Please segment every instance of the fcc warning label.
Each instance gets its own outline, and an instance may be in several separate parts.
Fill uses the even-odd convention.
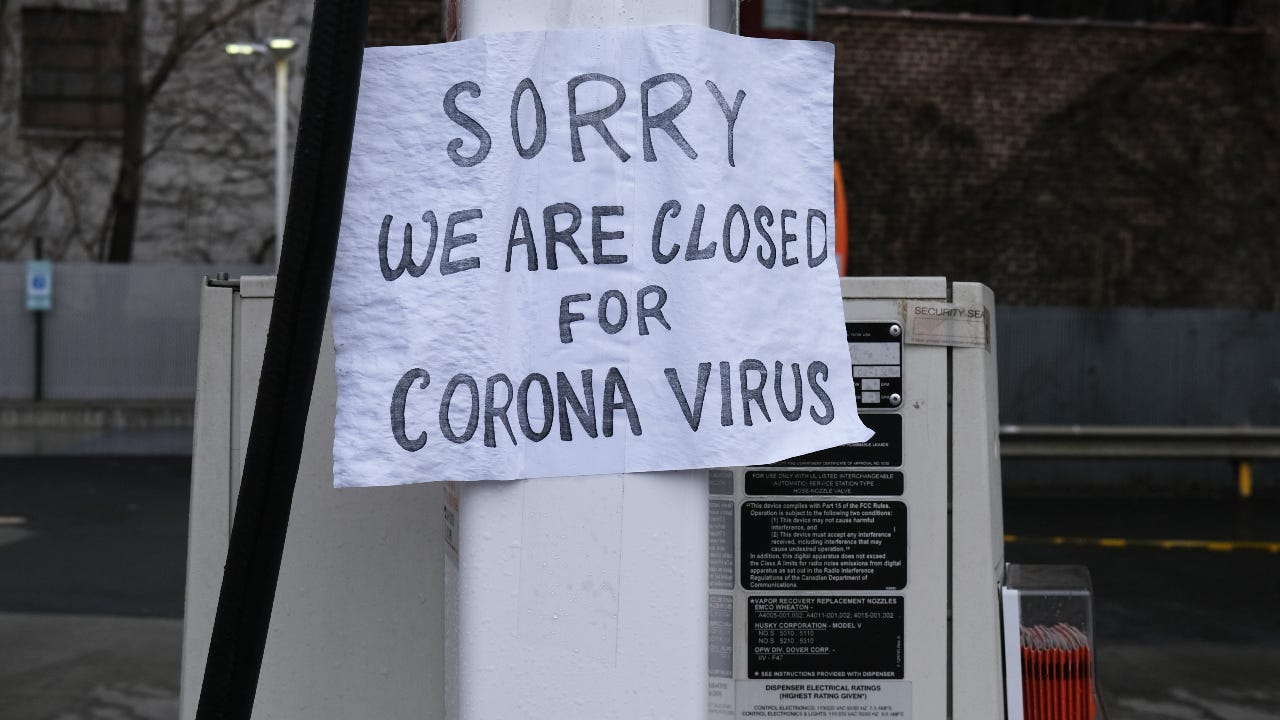
[[[753,679],[903,679],[904,604],[902,596],[756,596],[748,598],[748,678]]]
[[[785,501],[746,501],[741,506],[741,558],[740,579],[744,589],[853,590],[897,590],[905,587],[907,578],[907,510],[902,501],[789,500]]]

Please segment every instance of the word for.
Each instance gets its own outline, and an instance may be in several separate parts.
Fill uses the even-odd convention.
[[[636,299],[638,332],[640,336],[649,335],[648,319],[652,318],[668,330],[672,328],[661,311],[667,300],[667,291],[660,286],[650,285],[637,290]],[[601,329],[607,334],[617,334],[627,325],[629,314],[626,296],[620,291],[615,289],[604,292],[597,303],[596,319]],[[572,303],[589,301],[592,297],[590,293],[577,293],[562,297],[560,302],[559,323],[560,342],[568,344],[573,341],[571,323],[585,319],[585,314],[571,311]],[[610,319],[610,308],[616,306],[616,321]],[[648,306],[645,299],[650,296],[655,296],[654,305]]]
[[[620,162],[627,162],[631,156],[617,141],[605,122],[626,105],[627,90],[618,79],[601,73],[584,73],[571,78],[567,85],[568,128],[573,162],[586,161],[581,138],[583,128],[593,129]],[[657,162],[657,155],[653,142],[653,130],[661,130],[690,161],[700,156],[676,125],[676,118],[689,107],[694,97],[693,89],[687,78],[677,73],[663,73],[646,79],[640,86],[641,145],[645,162]],[[532,79],[526,77],[517,84],[511,95],[509,122],[512,143],[522,159],[532,159],[540,153],[546,142],[548,127],[546,111],[542,96]],[[484,161],[492,150],[493,138],[483,123],[458,107],[458,96],[464,93],[474,100],[482,95],[482,89],[475,81],[461,81],[449,88],[443,99],[444,113],[455,123],[473,136],[478,148],[468,156],[460,152],[466,141],[457,136],[449,141],[446,151],[451,161],[461,167],[472,167]],[[708,80],[704,82],[708,93],[715,99],[726,122],[728,165],[734,166],[734,130],[746,93],[739,89],[731,106],[715,82]],[[590,110],[580,110],[578,94],[579,88],[586,83],[602,83],[612,88],[614,99],[602,107]],[[668,107],[656,112],[651,109],[651,95],[655,89],[669,83],[679,90],[681,96]],[[532,140],[526,145],[520,124],[521,108],[524,102],[532,103],[534,124]]]

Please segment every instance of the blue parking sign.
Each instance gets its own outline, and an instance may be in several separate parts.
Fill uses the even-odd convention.
[[[26,267],[26,308],[30,311],[37,311],[41,312],[50,310],[52,305],[52,262],[44,260],[29,260]]]

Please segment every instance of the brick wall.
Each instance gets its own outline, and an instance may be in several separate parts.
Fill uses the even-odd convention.
[[[816,24],[818,38],[836,44],[835,146],[844,171],[852,227],[853,275],[939,275],[988,283],[1002,303],[1019,304],[1280,309],[1280,78],[1273,64],[1280,13],[1252,13],[1264,29],[1218,29],[1181,25],[1056,22],[939,15],[825,11]],[[372,0],[368,45],[438,43],[443,28],[440,0]]]
[[[1266,32],[1182,26],[1023,22],[1013,19],[823,12],[817,23],[818,37],[836,44],[835,142],[848,190],[854,275],[936,274],[988,283],[1002,302],[1016,304],[1280,308],[1280,105],[1276,101],[1276,77]]]
[[[429,44],[441,41],[443,32],[442,0],[371,0],[366,46]]]

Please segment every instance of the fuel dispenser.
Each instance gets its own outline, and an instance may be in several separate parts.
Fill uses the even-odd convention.
[[[570,696],[537,675],[548,670],[503,644],[520,621],[498,617],[514,590],[502,583],[538,583],[519,568],[501,568],[480,588],[476,558],[459,551],[459,485],[432,483],[372,489],[335,489],[331,483],[334,383],[331,336],[323,346],[255,707],[255,717],[492,719],[493,703],[481,718],[468,698],[547,689],[566,717],[981,718],[1005,717],[1006,692],[999,598],[1004,575],[992,292],[977,283],[951,283],[942,278],[844,278],[842,290],[851,363],[863,421],[877,433],[868,443],[831,448],[767,466],[710,470],[706,504],[678,509],[690,531],[672,542],[680,558],[619,560],[621,574],[645,562],[653,580],[617,586],[630,593],[663,593],[661,574],[678,564],[706,567],[706,584],[657,597],[618,598],[616,615],[596,623],[609,637],[592,639],[588,617],[578,651],[616,659],[608,670],[627,676],[612,691],[607,678]],[[274,289],[274,278],[209,279],[203,291],[180,717],[194,718]],[[648,633],[618,620],[651,616],[685,624]],[[563,547],[557,551],[565,565],[600,549]],[[522,511],[555,520],[555,508],[516,507],[513,523]],[[539,704],[528,696],[510,700],[512,714]],[[688,688],[705,678],[710,692],[691,699]],[[535,639],[548,647],[559,640],[551,631]],[[591,707],[595,700],[611,704],[607,714]]]
[[[868,443],[831,448],[768,466],[712,471],[711,675],[719,717],[813,717],[989,718],[1003,715],[997,595],[1003,564],[991,294],[984,286],[935,278],[843,280],[847,337],[862,421],[876,433]]]

